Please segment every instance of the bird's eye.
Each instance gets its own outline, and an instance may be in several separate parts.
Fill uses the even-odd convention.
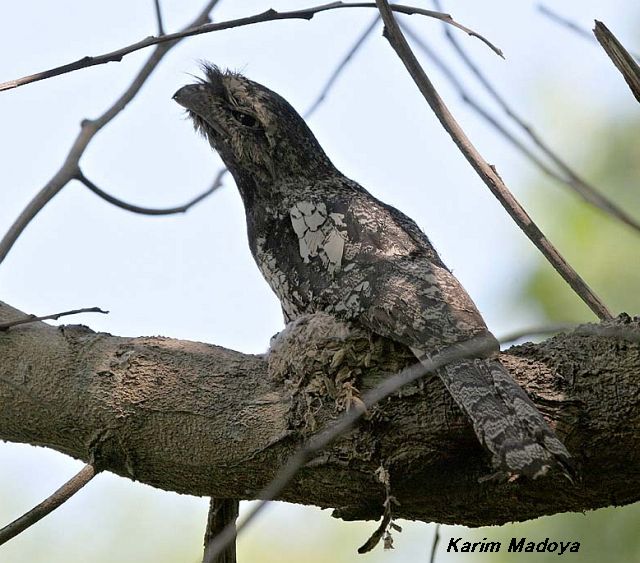
[[[259,124],[258,120],[252,116],[246,113],[238,111],[232,110],[232,114],[235,119],[241,124],[247,127],[252,128],[258,128]]]

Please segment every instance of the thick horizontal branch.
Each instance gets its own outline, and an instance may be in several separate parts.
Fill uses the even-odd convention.
[[[83,326],[52,327],[39,322],[0,334],[0,439],[46,446],[110,471],[167,490],[194,495],[254,499],[301,444],[388,375],[414,360],[405,349],[318,315],[290,329],[277,339],[270,356],[247,355],[211,345],[156,337],[126,338],[96,333]],[[564,511],[579,511],[640,500],[640,469],[628,460],[628,452],[640,451],[640,351],[638,343],[575,332],[542,343],[517,347],[502,355],[503,363],[527,390],[575,457],[582,479],[574,486],[558,475],[531,482],[477,483],[492,470],[471,429],[437,378],[414,386],[371,410],[369,417],[306,465],[278,499],[336,509],[335,515],[347,519],[377,518],[382,512],[385,492],[374,473],[381,464],[391,472],[391,493],[400,502],[393,517],[474,525],[496,524]],[[0,322],[20,314],[7,305],[0,307]],[[615,321],[615,325],[638,330],[639,321]]]

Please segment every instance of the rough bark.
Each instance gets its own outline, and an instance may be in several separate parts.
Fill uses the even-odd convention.
[[[164,489],[193,495],[253,499],[276,474],[298,445],[387,375],[411,362],[411,352],[320,315],[290,328],[274,341],[270,356],[247,355],[212,345],[157,337],[125,338],[94,332],[82,325],[57,327],[35,322],[0,334],[0,439],[49,447],[78,459],[95,461],[99,468]],[[640,500],[640,352],[639,343],[573,332],[536,344],[514,347],[500,356],[512,375],[527,391],[576,459],[581,479],[573,484],[558,474],[533,481],[477,482],[491,471],[486,458],[464,418],[437,378],[429,378],[371,410],[368,417],[300,471],[278,500],[335,508],[334,515],[346,519],[378,518],[382,512],[386,492],[374,472],[381,464],[390,471],[391,494],[399,500],[393,517],[475,526],[529,519],[545,514],[627,504]],[[22,313],[2,304],[0,322],[15,318]],[[613,322],[639,331],[640,321],[626,317]]]

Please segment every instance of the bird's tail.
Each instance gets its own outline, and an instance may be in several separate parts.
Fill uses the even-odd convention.
[[[508,475],[524,475],[533,479],[546,474],[552,467],[559,467],[570,479],[573,473],[571,457],[563,444],[556,436],[525,392],[511,377],[503,365],[496,359],[465,360],[450,364],[439,370],[438,374],[455,401],[468,417],[480,442],[491,454],[494,467]]]

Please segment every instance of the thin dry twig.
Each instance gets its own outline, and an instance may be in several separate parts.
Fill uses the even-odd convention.
[[[437,548],[439,544],[440,539],[441,527],[441,523],[436,523],[434,532],[434,536],[433,540],[430,554],[429,563],[435,563],[436,556],[437,552]]]
[[[44,206],[78,174],[80,158],[93,138],[100,130],[120,113],[134,97],[168,51],[177,44],[177,39],[158,46],[152,53],[127,89],[111,107],[95,120],[84,120],[81,129],[61,167],[24,209],[0,241],[0,264],[2,262],[18,238],[30,222]],[[209,0],[200,14],[185,29],[200,25],[209,20],[209,13],[220,0]]]
[[[598,189],[577,174],[539,135],[532,126],[521,117],[491,83],[483,73],[457,39],[445,27],[444,31],[447,39],[463,62],[498,105],[505,113],[531,140],[558,169],[561,173],[554,171],[507,133],[499,125],[493,124],[498,129],[547,175],[570,188],[586,202],[627,225],[640,233],[640,222],[629,215],[626,211],[603,195]],[[438,10],[442,7],[439,0],[433,0],[435,6]],[[420,46],[419,40],[413,33],[409,36]],[[491,121],[486,115],[482,116]]]
[[[307,118],[315,112],[325,99],[329,92],[344,69],[371,34],[380,20],[379,14],[377,14],[344,57],[336,67],[332,73],[318,96],[303,116]]]
[[[465,103],[469,106],[492,126],[528,158],[532,161],[547,174],[562,182],[566,181],[563,177],[559,175],[549,167],[519,139],[514,135],[501,123],[497,117],[475,99],[464,86],[462,82],[451,69],[427,43],[424,38],[417,34],[408,25],[400,24],[402,30],[436,66],[449,81]]]
[[[518,341],[532,336],[545,336],[570,330],[576,327],[576,323],[557,323],[522,329],[508,333],[498,339],[499,343],[503,345]]]
[[[640,343],[640,331],[636,330],[632,327],[616,325],[612,326],[586,325],[581,325],[573,330],[573,334],[588,336],[597,336],[603,338],[609,338],[631,342]],[[631,318],[625,314],[621,314],[618,318],[624,319],[626,316],[627,322]]]
[[[67,482],[50,496],[32,509],[0,530],[0,546],[25,530],[37,522],[57,508],[69,499],[89,482],[97,473],[96,468],[92,465],[85,465],[72,479]]]
[[[468,138],[443,101],[417,60],[400,29],[386,0],[376,0],[385,25],[385,35],[443,126],[470,164],[520,228],[543,254],[556,270],[600,319],[611,319],[612,315],[602,302],[548,240],[511,193],[500,177],[495,168],[485,161]]]
[[[203,24],[202,22],[190,25],[182,31],[157,37],[149,37],[130,45],[102,55],[94,56],[86,56],[70,63],[20,78],[0,83],[0,91],[11,89],[31,83],[97,65],[121,61],[123,57],[131,53],[148,47],[178,40],[186,37],[265,22],[282,20],[299,19],[309,20],[319,13],[331,10],[347,8],[375,8],[375,2],[358,2],[348,3],[337,1],[322,5],[298,10],[281,12],[271,9],[255,15],[223,22]],[[450,15],[430,10],[397,4],[392,9],[397,12],[409,15],[420,15],[438,19],[465,32],[469,35],[478,38],[497,54],[502,56],[502,51],[481,35],[455,21]]]
[[[378,544],[385,534],[392,519],[392,513],[388,506],[385,506],[385,508],[382,519],[378,527],[363,545],[357,549],[359,554],[367,553],[373,550]]]
[[[111,195],[100,188],[83,174],[81,170],[77,171],[76,179],[82,183],[95,194],[109,203],[128,211],[135,213],[156,216],[183,213],[206,198],[222,186],[222,180],[229,170],[223,167],[216,175],[210,188],[183,205],[167,208],[147,208],[125,202]],[[344,58],[337,65],[314,102],[306,112],[305,117],[310,117],[322,104],[351,59],[361,47],[367,37],[375,27],[375,23],[380,19],[378,14],[372,23],[356,42]]]
[[[221,187],[223,177],[227,173],[227,169],[222,168],[217,174],[211,187],[188,202],[179,206],[168,208],[148,208],[139,206],[125,202],[105,192],[84,176],[79,168],[75,178],[79,181],[91,191],[109,203],[127,211],[140,214],[155,216],[160,216],[183,213],[206,198]]]
[[[594,37],[590,31],[581,27],[574,22],[558,14],[542,4],[538,4],[538,9],[540,12],[556,23],[568,28],[575,33],[591,42],[594,42]],[[630,54],[638,61],[640,61],[640,54],[632,52]]]
[[[162,13],[161,9],[160,0],[154,0],[154,7],[157,24],[158,31],[158,35],[161,36],[165,34],[165,30],[164,29]]]
[[[423,363],[416,363],[384,381],[361,397],[362,404],[344,412],[332,424],[309,439],[289,460],[276,476],[256,497],[261,499],[237,526],[228,526],[212,540],[207,549],[207,556],[202,563],[213,563],[217,555],[261,512],[270,500],[276,498],[289,483],[301,467],[318,452],[328,446],[331,442],[351,428],[363,415],[377,403],[396,392],[403,386],[439,369],[448,364],[462,359],[480,357],[492,349],[491,339],[487,337],[478,337],[446,349],[430,360]]]
[[[221,187],[224,176],[228,173],[228,169],[222,168],[217,174],[211,187],[185,204],[169,208],[149,208],[127,203],[111,195],[100,188],[85,176],[79,168],[75,178],[82,183],[95,194],[109,203],[128,211],[141,214],[156,216],[160,216],[185,212]],[[378,14],[352,47],[347,54],[338,64],[323,87],[318,97],[305,113],[306,119],[314,114],[322,104],[340,76],[356,53],[362,46],[365,40],[373,30],[380,18]]]
[[[25,324],[46,320],[57,320],[61,317],[66,316],[85,313],[95,313],[108,314],[109,312],[97,307],[92,307],[88,308],[84,308],[66,311],[54,314],[43,316],[29,315],[23,318],[3,323],[0,323],[0,332],[5,331],[13,327]]]
[[[633,57],[607,27],[603,22],[595,21],[594,35],[613,63],[621,73],[636,99],[640,102],[640,67]]]

